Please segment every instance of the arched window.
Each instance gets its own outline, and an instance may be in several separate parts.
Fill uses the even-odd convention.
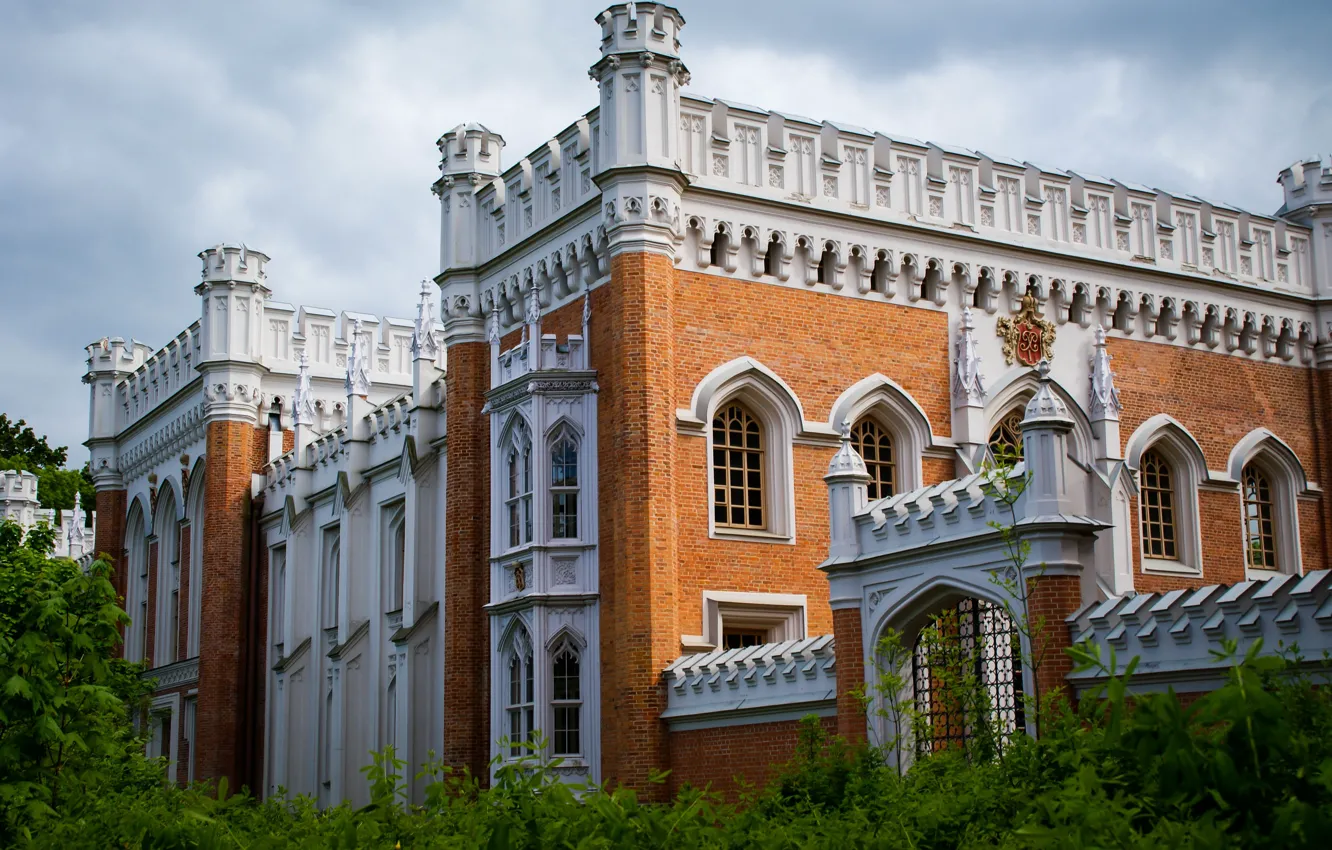
[[[870,477],[868,488],[868,499],[874,500],[891,496],[895,493],[895,478],[896,466],[891,436],[879,423],[870,418],[864,418],[851,431],[852,444],[863,460]]]
[[[531,738],[534,727],[534,683],[532,651],[525,641],[516,640],[510,651],[508,663],[508,691],[505,709],[508,721],[509,755],[515,759],[525,754],[523,744]]]
[[[530,437],[525,427],[521,426],[514,429],[514,436],[506,456],[506,469],[507,483],[505,507],[508,530],[508,546],[513,547],[529,543],[532,537],[532,451]]]
[[[1016,462],[1022,460],[1024,451],[1021,424],[1024,418],[1024,408],[1020,407],[1007,414],[995,425],[989,437],[989,447],[992,457],[997,461]]]
[[[392,585],[390,589],[389,603],[391,611],[402,610],[406,596],[405,579],[405,545],[406,529],[405,516],[401,511],[392,519],[391,577]]]
[[[146,642],[148,569],[147,542],[142,514],[136,506],[131,512],[126,535],[127,561],[127,575],[131,578],[127,588],[126,609],[131,618],[126,634],[125,658],[130,661],[141,661],[145,659]]]
[[[334,531],[326,535],[322,574],[321,601],[321,626],[325,629],[336,628],[338,619],[340,570],[340,536]]]
[[[553,687],[552,696],[553,718],[552,755],[567,757],[581,755],[581,708],[580,659],[576,649],[566,641],[556,651],[553,662]]]
[[[1253,569],[1272,570],[1278,569],[1275,517],[1276,512],[1272,486],[1263,471],[1252,463],[1244,466],[1242,485],[1246,555],[1247,566]]]
[[[566,433],[557,439],[551,450],[551,485],[552,537],[557,539],[578,538],[578,495],[579,491],[578,448],[573,438]]]
[[[761,529],[766,527],[763,492],[764,486],[763,456],[764,450],[763,430],[760,422],[741,405],[732,403],[719,410],[713,419],[713,458],[714,520],[718,527]]]
[[[1153,449],[1144,452],[1140,463],[1141,519],[1142,548],[1145,557],[1168,560],[1178,559],[1176,516],[1176,497],[1171,466],[1160,453]]]

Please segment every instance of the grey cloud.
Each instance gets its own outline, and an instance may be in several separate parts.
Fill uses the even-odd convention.
[[[0,307],[7,328],[0,338],[0,410],[27,418],[82,459],[86,422],[82,345],[104,335],[133,336],[159,346],[196,314],[197,250],[221,240],[241,239],[271,254],[274,294],[285,301],[407,315],[419,280],[436,271],[437,209],[428,190],[436,165],[435,137],[458,121],[479,120],[505,135],[510,163],[595,104],[596,90],[583,73],[596,56],[598,2],[263,2],[213,4],[28,2],[0,5]],[[1332,135],[1328,58],[1312,36],[1332,29],[1332,4],[1287,3],[1275,10],[1237,3],[1094,3],[1036,0],[1023,4],[788,2],[683,4],[685,56],[694,72],[694,91],[1198,193],[1220,195],[1261,210],[1277,207],[1276,169],[1325,146]]]

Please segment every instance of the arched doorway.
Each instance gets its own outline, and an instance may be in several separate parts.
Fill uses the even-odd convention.
[[[974,597],[964,597],[930,617],[929,622],[919,630],[912,645],[911,680],[915,717],[914,734],[916,754],[921,754],[979,743],[1002,748],[1016,731],[1025,729],[1022,681],[1023,677],[1020,635],[1008,611],[1001,605]]]

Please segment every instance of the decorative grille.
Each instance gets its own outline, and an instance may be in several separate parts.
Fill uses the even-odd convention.
[[[1025,727],[1022,693],[1022,668],[1018,632],[1004,607],[983,600],[967,598],[936,618],[932,629],[923,629],[915,642],[912,668],[915,708],[922,721],[918,724],[916,746],[920,754],[966,744],[977,735],[976,711],[985,710],[990,730],[1002,747],[1016,731]],[[940,675],[939,668],[952,668],[954,675]],[[966,691],[973,689],[981,699],[970,699]]]

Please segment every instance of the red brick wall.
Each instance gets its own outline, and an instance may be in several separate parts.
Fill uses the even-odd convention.
[[[674,397],[668,416],[673,420],[675,408],[688,408],[696,385],[714,368],[740,356],[753,356],[783,379],[800,399],[806,420],[827,422],[836,399],[855,382],[878,371],[898,382],[922,406],[936,434],[950,434],[951,412],[947,317],[946,313],[684,272],[679,273],[674,325],[677,338]],[[680,437],[675,507],[679,518],[679,633],[700,633],[703,590],[802,593],[808,597],[807,630],[813,636],[834,630],[826,576],[815,567],[826,557],[829,537],[827,491],[822,481],[834,447],[793,446],[795,544],[789,545],[710,539],[708,533],[710,462],[703,437]],[[923,483],[935,483],[955,477],[952,461],[927,457],[922,463]]]
[[[96,522],[94,542],[94,550],[98,557],[106,556],[113,568],[111,581],[122,606],[126,595],[125,554],[124,534],[127,510],[126,490],[97,490],[95,500]]]
[[[740,787],[736,777],[742,777],[746,783],[760,787],[766,785],[793,756],[798,742],[799,721],[779,721],[674,732],[669,733],[672,772],[669,783],[671,792],[675,793],[686,784],[699,788],[710,787],[734,802]],[[837,734],[837,718],[823,716],[820,720],[821,729],[830,737]]]
[[[661,365],[672,363],[677,355],[674,330],[675,272],[669,259],[652,254],[625,254],[612,258],[611,280],[592,295],[591,351],[599,382],[599,541],[602,653],[602,779],[620,781],[643,790],[651,798],[664,790],[646,783],[650,772],[668,764],[667,740],[660,714],[666,705],[659,674],[679,653],[675,492],[677,465],[671,373]]]
[[[1044,575],[1029,580],[1027,605],[1032,633],[1032,658],[1040,663],[1036,673],[1036,684],[1044,709],[1047,695],[1053,694],[1072,695],[1065,682],[1065,677],[1072,669],[1072,661],[1064,652],[1071,646],[1071,637],[1063,619],[1081,606],[1081,579],[1073,575]]]
[[[489,600],[489,421],[481,411],[489,384],[489,346],[484,343],[466,343],[449,346],[445,404],[448,439],[446,491],[444,697],[446,728],[443,757],[446,764],[469,767],[475,775],[486,778],[489,753],[489,623],[483,607]]]
[[[196,775],[199,779],[215,779],[226,776],[234,789],[242,785],[243,742],[247,740],[246,719],[240,696],[244,690],[243,654],[248,625],[247,570],[250,551],[250,500],[251,474],[256,471],[256,444],[267,432],[245,423],[211,421],[206,429],[204,509],[208,530],[202,555],[201,640]]]
[[[867,719],[865,709],[856,692],[863,687],[866,677],[866,667],[863,654],[863,637],[861,613],[858,607],[833,610],[832,615],[838,662],[836,666],[837,676],[837,704],[836,733],[851,742],[864,742],[867,734]]]
[[[1219,354],[1145,342],[1113,339],[1109,344],[1124,407],[1121,417],[1121,433],[1125,443],[1144,420],[1163,412],[1178,420],[1197,440],[1210,469],[1225,470],[1233,446],[1254,428],[1267,427],[1295,452],[1311,481],[1322,483],[1326,476],[1321,433],[1325,428],[1317,405],[1318,373],[1302,366],[1254,362]],[[1137,501],[1133,500],[1135,585],[1139,591],[1158,591],[1216,583],[1231,583],[1244,580],[1243,543],[1239,494],[1204,490],[1198,493],[1203,567],[1202,578],[1142,574]],[[1327,569],[1325,498],[1300,502],[1301,553],[1305,569]]]

